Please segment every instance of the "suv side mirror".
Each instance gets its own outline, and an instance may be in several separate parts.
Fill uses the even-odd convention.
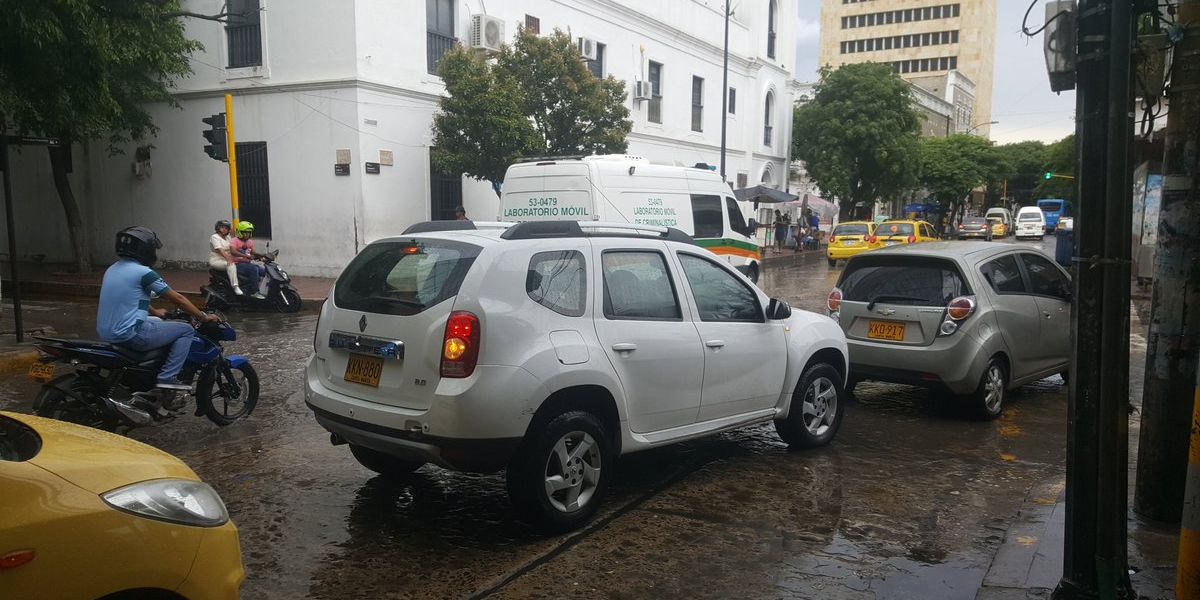
[[[767,308],[766,315],[767,319],[772,320],[784,320],[790,318],[792,312],[790,307],[784,302],[774,298],[772,298],[769,303]]]

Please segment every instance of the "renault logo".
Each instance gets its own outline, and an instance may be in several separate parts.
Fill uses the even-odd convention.
[[[360,318],[358,325],[361,332],[365,332],[367,325],[367,320],[364,314]]]

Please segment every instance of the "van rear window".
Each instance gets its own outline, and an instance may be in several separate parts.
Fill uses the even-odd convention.
[[[953,298],[971,293],[954,263],[935,258],[894,256],[890,257],[862,257],[851,261],[842,277],[839,285],[845,301],[862,302],[882,302],[895,305],[928,306],[946,306]]]
[[[417,314],[456,295],[463,280],[480,251],[479,246],[446,240],[414,240],[404,242],[380,242],[369,245],[352,260],[336,283],[333,300],[339,308],[375,313],[406,316]]]
[[[1038,213],[1028,212],[1023,212],[1018,215],[1018,221],[1030,222],[1031,221],[1041,221],[1042,217]]]

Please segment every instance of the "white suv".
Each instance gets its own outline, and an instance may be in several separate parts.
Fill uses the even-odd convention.
[[[841,328],[827,316],[798,311],[764,295],[736,270],[677,230],[633,225],[567,221],[516,224],[421,223],[399,236],[371,243],[347,266],[322,309],[315,336],[315,354],[306,371],[306,402],[335,444],[347,443],[360,464],[385,476],[403,477],[428,462],[456,470],[491,472],[506,468],[509,495],[522,517],[550,531],[570,530],[588,521],[597,509],[620,455],[771,420],[782,439],[795,448],[827,445],[839,428],[844,409],[847,345]]]

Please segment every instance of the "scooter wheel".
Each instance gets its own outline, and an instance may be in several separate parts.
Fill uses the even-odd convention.
[[[280,289],[278,293],[272,297],[276,308],[279,312],[286,313],[291,313],[298,312],[302,306],[302,301],[298,292],[292,289]]]

